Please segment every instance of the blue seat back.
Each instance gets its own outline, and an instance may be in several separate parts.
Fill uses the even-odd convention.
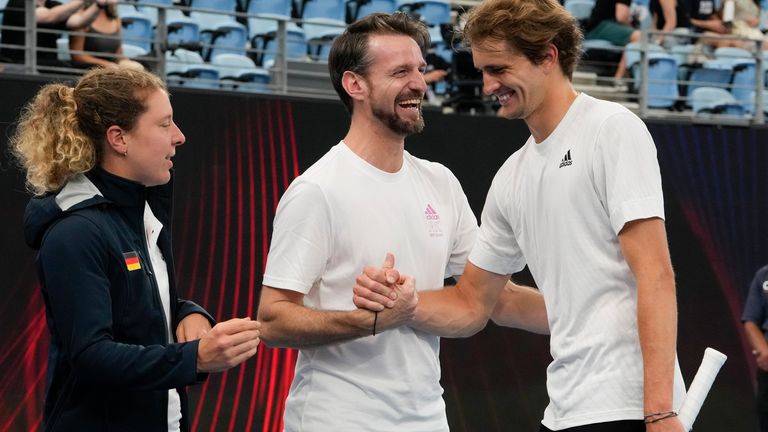
[[[700,68],[694,69],[690,74],[687,95],[690,98],[695,90],[700,87],[712,87],[727,88],[731,81],[733,73],[733,67],[731,62],[716,59],[705,62]]]
[[[699,87],[694,90],[691,95],[691,103],[694,113],[698,114],[705,113],[714,113],[740,116],[744,114],[742,105],[738,103],[730,92],[722,88],[714,87]]]
[[[286,16],[290,16],[291,12],[291,2],[288,0],[250,0],[247,9],[247,13],[251,15],[260,14],[273,14]]]
[[[578,20],[588,19],[591,15],[595,2],[587,0],[566,0],[564,6],[566,10]]]
[[[300,28],[293,28],[291,29],[286,29],[286,44],[287,48],[286,57],[291,60],[307,60],[308,48],[304,33]],[[277,38],[267,38],[263,48],[263,52],[261,56],[261,63],[262,67],[270,67],[274,62],[278,49]]]
[[[370,0],[356,7],[353,16],[354,19],[358,19],[375,12],[392,13],[397,10],[397,4],[396,0]]]
[[[671,56],[667,54],[652,54],[649,59],[648,80],[648,106],[654,108],[669,108],[675,105],[679,96],[677,76],[677,61]]]
[[[429,25],[435,25],[447,23],[450,23],[451,19],[450,14],[451,9],[449,1],[439,0],[405,0],[400,2],[398,8],[404,11],[414,13],[420,15],[423,21]]]
[[[346,18],[346,7],[345,0],[308,0],[304,5],[302,15],[302,19],[323,18],[331,19],[345,22]]]
[[[152,38],[153,38],[152,25],[150,19],[137,11],[134,13],[121,16],[122,28],[122,39],[124,43],[139,47],[145,50],[145,52],[149,52],[151,48]]]

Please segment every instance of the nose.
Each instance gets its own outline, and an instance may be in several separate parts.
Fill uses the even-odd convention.
[[[425,81],[423,73],[419,72],[417,72],[414,80],[412,80],[411,86],[413,90],[416,90],[422,93],[422,94],[426,93],[427,87],[426,81]]]
[[[492,77],[485,73],[482,74],[483,80],[483,91],[485,95],[491,95],[498,89],[500,85],[498,79]]]
[[[178,126],[177,126],[174,121],[173,125],[174,129],[175,129],[173,138],[173,142],[174,146],[178,146],[184,144],[186,140],[185,136]]]

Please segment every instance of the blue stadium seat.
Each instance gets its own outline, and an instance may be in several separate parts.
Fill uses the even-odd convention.
[[[123,43],[122,46],[122,51],[124,56],[131,59],[143,56],[149,53],[141,47],[129,44]]]
[[[714,54],[715,58],[719,59],[735,61],[733,60],[754,59],[751,53],[745,49],[734,47],[723,47],[715,49]]]
[[[274,63],[277,54],[278,46],[277,33],[274,31],[264,34],[256,34],[252,40],[252,45],[254,49],[258,50],[256,63],[262,67],[267,68],[271,67]],[[307,43],[303,29],[295,25],[290,26],[286,25],[286,58],[292,60],[308,60],[308,48]]]
[[[398,6],[396,0],[353,0],[348,3],[350,12],[350,17],[352,21],[358,19],[375,12],[392,13],[396,11]]]
[[[715,58],[727,62],[731,63],[733,70],[731,85],[731,92],[736,99],[743,105],[746,112],[751,113],[754,107],[751,99],[756,85],[756,61],[750,52],[744,49],[732,47],[724,47],[714,50]]]
[[[453,55],[453,50],[449,43],[444,40],[440,26],[428,26],[431,42],[431,51],[435,54],[439,56],[448,63],[452,63]]]
[[[217,28],[211,31],[202,31],[201,38],[203,45],[203,57],[207,60],[212,60],[218,55],[225,53],[230,53],[242,55],[246,55],[247,29],[241,24],[234,21],[229,23],[223,23]],[[211,45],[206,47],[206,43]]]
[[[327,61],[333,41],[338,36],[343,33],[347,22],[329,18],[307,18],[304,22],[303,27],[309,51],[310,58],[317,61]]]
[[[211,64],[218,69],[219,74],[219,78],[222,82],[222,87],[240,90],[255,91],[266,91],[270,80],[269,73],[264,69],[256,67],[253,61],[248,57],[236,54],[229,54],[225,53],[217,56]]]
[[[291,2],[288,0],[250,0],[247,7],[247,12],[249,15],[266,14],[275,14],[290,17],[291,11]]]
[[[731,82],[733,71],[733,64],[729,61],[723,61],[719,59],[715,59],[705,62],[701,67],[693,69],[688,81],[687,96],[690,102],[693,92],[700,87],[717,87],[725,89]]]
[[[138,11],[134,8],[134,12],[130,14],[121,15],[122,31],[122,39],[124,43],[142,48],[146,53],[150,52],[153,37],[151,20],[142,13]]]
[[[651,108],[671,108],[676,104],[679,94],[677,80],[677,63],[674,57],[663,52],[650,52],[648,55],[648,65],[647,106]],[[632,69],[633,78],[636,88],[640,88],[642,78],[640,65],[636,64]]]
[[[403,11],[410,13],[419,15],[423,21],[429,25],[438,25],[452,22],[450,14],[451,10],[450,3],[446,0],[402,0],[399,4],[398,8]]]
[[[734,98],[732,94],[723,88],[711,87],[698,87],[691,93],[691,103],[694,113],[699,114],[724,114],[734,116],[744,116],[743,106]]]
[[[202,58],[198,53],[181,48],[173,50],[166,51],[166,73],[169,84],[182,85],[188,87],[215,89],[219,89],[219,73],[217,69],[209,65],[205,64]]]
[[[624,52],[626,64],[627,68],[630,69],[635,66],[640,62],[641,58],[641,53],[642,47],[641,43],[637,42],[627,44],[624,48]],[[647,53],[666,53],[666,50],[660,45],[652,43],[647,43]]]
[[[585,0],[565,0],[564,6],[566,10],[578,20],[580,21],[589,19],[595,4],[595,1]]]
[[[342,22],[346,24],[346,0],[309,0],[304,3],[301,17],[303,20],[316,19],[320,18],[325,19],[334,20],[338,22]]]
[[[158,12],[158,7],[169,7],[173,6],[173,0],[137,0],[137,4],[136,8],[142,13],[150,19],[153,27],[157,26]],[[180,15],[186,18],[181,11],[170,9],[166,11],[166,20],[168,21],[172,15],[176,17]]]

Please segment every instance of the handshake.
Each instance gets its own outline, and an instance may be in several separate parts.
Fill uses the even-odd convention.
[[[381,331],[397,327],[413,321],[416,317],[418,298],[415,286],[415,279],[410,276],[401,275],[394,267],[395,259],[393,254],[387,253],[382,267],[366,266],[363,271],[356,279],[356,283],[353,289],[353,302],[360,309],[364,309],[376,313],[374,332]]]

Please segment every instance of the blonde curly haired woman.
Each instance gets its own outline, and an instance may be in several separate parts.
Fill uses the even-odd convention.
[[[10,145],[26,172],[28,187],[36,196],[31,199],[25,214],[26,242],[39,251],[37,260],[50,338],[44,420],[45,431],[113,431],[117,430],[184,431],[189,429],[184,387],[201,381],[207,372],[227,370],[255,354],[259,340],[259,323],[248,318],[228,320],[211,328],[214,319],[200,306],[177,297],[171,248],[171,160],[185,138],[173,120],[173,113],[166,87],[159,78],[147,72],[122,68],[98,68],[84,75],[73,88],[63,84],[46,84],[24,110]]]

